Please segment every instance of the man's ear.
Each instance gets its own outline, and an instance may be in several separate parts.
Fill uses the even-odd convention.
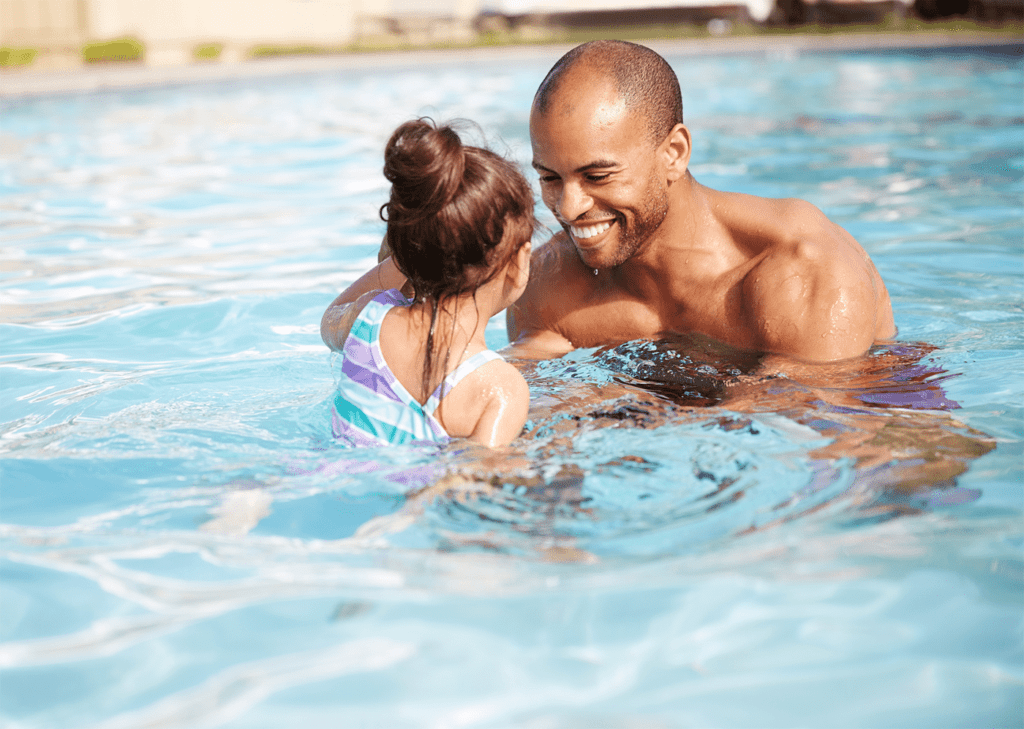
[[[681,179],[687,172],[691,151],[691,138],[687,127],[682,124],[677,124],[663,142],[660,150],[666,163],[667,169],[667,179],[671,182]]]

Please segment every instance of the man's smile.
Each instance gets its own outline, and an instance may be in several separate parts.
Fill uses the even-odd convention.
[[[609,229],[614,221],[605,221],[592,224],[587,224],[579,223],[574,225],[570,225],[570,230],[574,238],[579,239],[587,239],[601,234]]]

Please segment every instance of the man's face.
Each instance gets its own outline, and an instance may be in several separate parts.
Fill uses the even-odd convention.
[[[603,88],[581,83],[571,75],[566,77],[546,111],[533,110],[530,122],[534,166],[540,177],[542,199],[571,238],[584,265],[593,268],[608,268],[620,265],[642,250],[661,225],[668,213],[667,183],[658,163],[658,146],[649,139],[644,121],[629,111],[609,83]]]

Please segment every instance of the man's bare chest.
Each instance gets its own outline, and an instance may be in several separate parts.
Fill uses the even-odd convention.
[[[750,336],[734,292],[731,288],[696,292],[691,295],[678,295],[658,301],[617,294],[612,296],[591,296],[586,302],[574,307],[567,301],[557,326],[558,332],[578,347],[589,347],[635,339],[656,337],[670,333],[701,333],[724,342],[745,346]]]

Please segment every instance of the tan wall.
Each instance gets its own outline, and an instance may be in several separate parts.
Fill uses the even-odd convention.
[[[364,13],[384,17],[418,16],[425,17],[436,17],[466,19],[475,17],[480,11],[480,2],[476,0],[378,0],[364,7]]]
[[[81,47],[88,39],[85,23],[85,0],[0,0],[0,46],[6,47],[35,49],[37,53],[32,65],[36,68],[64,68],[81,64]]]
[[[95,38],[109,38],[127,35],[136,36],[146,44],[148,62],[154,64],[187,62],[194,44],[204,42],[225,42],[229,54],[240,55],[251,46],[259,44],[293,44],[340,45],[350,42],[354,37],[356,3],[351,0],[87,0],[89,33]]]
[[[154,41],[189,39],[205,36],[228,40],[319,43],[350,40],[354,25],[353,19],[357,4],[351,0],[87,0],[90,31],[96,36],[111,37],[128,33]]]
[[[84,0],[0,0],[0,45],[12,47],[27,47],[78,46],[82,42],[83,34]]]
[[[356,20],[374,0],[0,0],[0,46],[36,48],[44,59],[56,53],[79,55],[83,43],[134,35],[146,45],[146,62],[156,64],[189,62],[195,44],[207,42],[225,43],[229,55],[239,56],[256,44],[280,44],[342,45],[353,41],[356,31]]]

